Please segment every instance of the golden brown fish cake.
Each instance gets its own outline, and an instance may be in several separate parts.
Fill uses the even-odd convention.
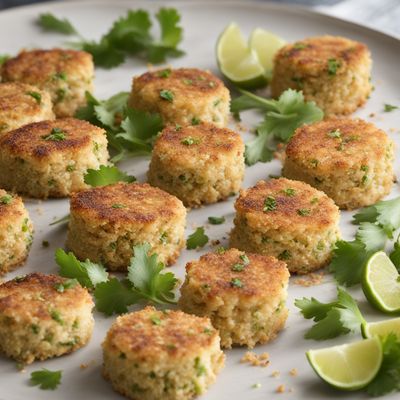
[[[41,360],[66,354],[85,346],[91,338],[94,322],[92,314],[93,302],[89,292],[75,281],[52,275],[46,275],[39,273],[34,273],[23,277],[17,278],[0,285],[0,351],[19,362],[29,364],[36,360]]]
[[[72,195],[71,200],[71,213],[67,241],[67,247],[73,251],[78,258],[83,259],[88,258],[95,262],[102,262],[111,270],[117,270],[126,271],[132,254],[132,247],[146,242],[150,244],[153,253],[157,253],[159,261],[170,264],[175,261],[184,245],[184,233],[186,221],[186,210],[181,201],[175,197],[159,189],[146,184],[135,184],[118,183],[111,185],[91,189]]]
[[[230,246],[249,252],[274,256],[286,262],[290,272],[297,273],[306,273],[325,266],[331,258],[332,248],[339,237],[339,230],[338,225],[340,214],[339,209],[330,198],[320,191],[303,182],[280,178],[267,181],[260,181],[253,187],[241,191],[239,196],[235,203],[236,214],[234,221],[234,227],[230,235]]]
[[[0,188],[0,276],[14,269],[23,263],[28,256],[33,237],[33,226],[28,213],[20,197],[16,195],[8,193],[4,190]]]
[[[0,135],[4,133],[30,123],[46,120],[50,120],[55,118],[52,108],[52,104],[49,92],[41,90],[34,86],[16,82],[9,83],[0,83]]]
[[[264,343],[275,338],[277,334],[284,326],[288,313],[285,303],[287,295],[287,289],[289,273],[284,262],[278,260],[274,257],[255,254],[247,254],[236,249],[230,249],[217,254],[211,253],[201,256],[199,260],[190,262],[186,266],[186,278],[181,289],[181,296],[178,304],[183,311],[197,315],[209,317],[213,325],[220,333],[222,346],[229,348],[233,345],[246,345],[251,348],[258,343]]]
[[[286,156],[282,173],[288,178],[301,180],[323,191],[334,200],[339,207],[345,209],[353,209],[374,204],[390,192],[393,182],[394,143],[384,132],[371,123],[358,119],[331,119],[298,128],[286,148]]]
[[[103,374],[111,383],[116,391],[132,399],[143,400],[189,400],[205,392],[210,385],[216,380],[216,376],[224,365],[224,355],[220,348],[220,339],[217,331],[212,326],[208,318],[201,318],[178,311],[158,311],[152,307],[146,307],[145,309],[118,317],[108,332],[103,344]]]
[[[227,198],[233,193],[237,193],[240,189],[244,174],[244,143],[239,134],[227,128],[219,128],[212,124],[204,123],[194,126],[188,126],[177,129],[171,126],[164,129],[156,141],[153,150],[147,178],[151,184],[177,196],[186,206],[197,207],[203,204],[210,204]]]
[[[6,82],[20,82],[34,85],[49,92],[54,105],[54,111],[57,117],[66,117],[73,116],[79,107],[86,105],[85,91],[92,92],[93,90],[94,67],[92,57],[88,52],[55,48],[48,50],[39,49],[27,51],[23,51],[15,57],[8,60],[4,63],[1,70],[2,80]]]
[[[311,37],[292,44],[288,44],[280,49],[275,57],[273,75],[271,83],[271,89],[273,97],[278,97],[285,90],[290,88],[302,91],[306,100],[316,102],[319,107],[323,109],[325,116],[349,114],[365,103],[371,91],[372,87],[370,82],[371,68],[372,63],[370,53],[366,45],[343,37],[325,35],[327,36]]]
[[[133,79],[129,105],[134,108],[150,112],[160,113],[165,123],[170,124],[188,125],[203,122],[211,122],[220,127],[226,126],[229,114],[230,98],[229,92],[222,81],[209,72],[193,68],[181,68],[179,69],[166,69],[148,72]]]

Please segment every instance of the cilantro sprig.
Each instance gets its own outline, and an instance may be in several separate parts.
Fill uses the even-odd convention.
[[[183,31],[180,25],[180,15],[175,8],[160,8],[154,17],[159,26],[160,35],[157,39],[152,35],[151,30],[153,24],[149,13],[144,10],[129,10],[126,15],[115,21],[109,31],[101,37],[99,41],[91,41],[83,39],[67,19],[60,19],[49,13],[41,14],[36,23],[45,30],[70,35],[75,34],[81,39],[71,45],[86,51],[92,54],[96,66],[110,69],[123,63],[128,55],[142,58],[151,63],[161,63],[166,61],[167,57],[180,57],[185,53],[177,47],[183,39]]]
[[[163,123],[160,115],[156,113],[150,113],[143,111],[133,109],[127,106],[129,93],[125,92],[120,92],[106,100],[100,101],[88,92],[86,94],[87,105],[79,109],[74,117],[85,120],[106,130],[109,145],[115,153],[111,161],[116,162],[129,157],[149,154],[152,150],[152,146],[155,139],[158,134],[163,128]]]
[[[388,239],[393,239],[393,235],[396,230],[400,228],[400,197],[394,199],[385,201],[381,201],[372,206],[366,207],[353,216],[353,222],[359,226],[354,241],[347,241],[341,240],[336,243],[330,268],[339,284],[343,285],[350,286],[360,283],[366,262],[374,252],[385,249]],[[399,265],[400,257],[400,247],[396,243],[392,257],[396,260],[395,265]]]
[[[365,321],[358,307],[357,303],[350,294],[338,286],[337,291],[337,300],[329,303],[322,303],[314,298],[309,299],[305,298],[295,300],[295,305],[299,308],[305,319],[312,319],[315,323],[305,334],[306,339],[322,340],[329,339],[352,332],[360,332],[361,324]]]
[[[104,186],[119,182],[126,182],[130,183],[136,181],[136,177],[131,176],[120,170],[115,166],[108,166],[102,165],[96,170],[92,169],[88,169],[84,177],[84,182],[90,186],[95,187]]]
[[[61,249],[56,250],[56,261],[60,268],[60,275],[66,277],[75,279],[83,286],[93,289],[97,310],[107,315],[126,313],[129,306],[142,301],[149,302],[156,304],[175,304],[175,295],[174,290],[178,280],[172,272],[163,272],[165,267],[163,263],[159,262],[156,254],[149,255],[150,246],[147,242],[143,244],[133,247],[133,256],[130,261],[127,278],[120,280],[114,277],[110,277],[102,265],[91,262],[87,260],[83,262],[78,260],[73,253],[67,253]]]
[[[318,121],[323,118],[323,111],[313,102],[306,102],[302,93],[292,89],[288,89],[282,93],[278,100],[268,99],[260,97],[244,90],[240,90],[242,95],[232,101],[231,110],[237,117],[241,111],[252,109],[258,110],[264,113],[264,120],[256,128],[257,137],[246,144],[245,157],[247,165],[252,165],[258,162],[268,162],[273,158],[273,154],[276,149],[277,143],[281,142],[286,143],[291,137],[296,129],[302,125]]]
[[[208,242],[209,238],[205,233],[204,227],[198,227],[188,238],[186,242],[186,247],[188,250],[193,249],[204,247]]]
[[[43,390],[55,390],[61,382],[62,374],[62,370],[56,371],[51,371],[47,369],[43,368],[42,370],[32,372],[30,377],[30,381],[32,385],[37,386]]]

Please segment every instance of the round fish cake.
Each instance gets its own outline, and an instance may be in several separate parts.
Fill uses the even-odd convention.
[[[146,243],[150,244],[152,253],[158,254],[158,260],[166,264],[174,263],[185,243],[184,233],[186,221],[186,210],[181,201],[175,197],[159,189],[146,184],[135,184],[118,183],[111,185],[94,188],[75,194],[71,197],[69,226],[67,240],[67,246],[80,259],[89,259],[94,262],[101,262],[111,270],[118,271],[126,271],[131,259],[133,246]]]
[[[0,188],[0,276],[14,269],[23,263],[28,256],[33,237],[33,226],[29,216],[28,212],[19,196],[13,195],[8,193]]]
[[[36,198],[59,197],[65,197],[76,191],[89,187],[83,180],[87,169],[98,169],[100,165],[107,164],[109,156],[107,148],[107,138],[104,130],[85,121],[69,118],[38,122],[26,125],[16,130],[8,132],[0,137],[0,187]]]
[[[29,364],[36,360],[43,360],[72,352],[86,345],[91,338],[94,324],[92,310],[94,305],[91,297],[87,290],[79,285],[76,281],[53,275],[46,275],[39,273],[34,273],[21,278],[16,278],[0,285],[0,352],[17,361],[25,364]]]
[[[0,135],[4,133],[30,123],[46,120],[50,120],[55,118],[52,108],[53,107],[50,95],[49,93],[34,86],[16,82],[9,83],[0,83]]]
[[[190,262],[186,266],[186,278],[182,287],[179,305],[182,310],[189,313],[210,318],[212,324],[220,333],[222,347],[230,348],[234,345],[245,345],[251,348],[258,343],[265,343],[275,338],[277,334],[284,326],[288,313],[285,303],[287,295],[289,272],[284,262],[278,260],[274,257],[255,254],[247,254],[236,249],[230,249],[217,254],[211,253],[201,256],[199,260]]]
[[[230,95],[228,90],[224,85],[222,81],[209,72],[193,68],[182,68],[178,69],[167,69],[148,72],[134,78],[129,103],[130,107],[137,109],[160,114],[165,124],[195,125],[201,122],[211,122],[220,127],[226,126],[229,114],[230,100]]]
[[[275,56],[273,74],[271,85],[272,97],[278,97],[284,91],[290,88],[302,91],[306,100],[315,102],[324,112],[326,116],[350,114],[366,102],[372,88],[370,80],[372,60],[367,45],[341,37],[329,36],[311,37],[282,47]]]
[[[248,252],[274,256],[281,260],[285,261],[290,272],[302,274],[310,272],[325,266],[330,260],[335,243],[340,237],[338,225],[340,213],[338,208],[331,199],[322,192],[315,189],[306,183],[281,178],[267,181],[260,181],[253,187],[241,191],[240,195],[235,203],[236,214],[233,228],[230,235],[230,246]]]
[[[56,48],[48,50],[39,49],[28,51],[23,51],[17,56],[6,61],[3,65],[1,70],[2,80],[6,82],[20,82],[34,85],[49,92],[54,106],[54,111],[57,117],[64,117],[73,116],[79,107],[86,105],[86,100],[85,91],[92,92],[93,90],[94,66],[91,54],[83,51],[69,50]]]
[[[341,209],[353,209],[374,204],[390,192],[393,182],[394,143],[384,132],[372,124],[358,119],[331,119],[298,128],[286,148],[286,157],[284,162],[283,173],[286,177],[303,181],[325,192]]]
[[[222,200],[239,191],[244,175],[244,144],[239,134],[226,128],[219,128],[209,123],[203,123],[199,125],[177,128],[172,126],[165,128],[157,139],[154,146],[148,174],[149,183],[177,196],[186,206],[197,207],[203,204],[209,204]]]
[[[158,311],[152,307],[146,307],[145,309],[118,317],[108,332],[103,344],[103,376],[109,380],[116,391],[133,400],[188,400],[204,393],[211,384],[215,382],[217,375],[224,365],[224,355],[220,348],[220,339],[217,331],[213,328],[209,319],[186,314],[180,311]]]

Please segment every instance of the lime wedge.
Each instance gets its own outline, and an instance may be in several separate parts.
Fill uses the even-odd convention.
[[[286,44],[285,40],[274,34],[260,28],[256,28],[252,33],[249,40],[249,47],[254,50],[257,54],[260,62],[263,67],[266,74],[269,79],[272,75],[274,57],[277,51]]]
[[[400,318],[393,318],[395,319],[390,319],[382,321],[362,324],[361,328],[362,334],[364,338],[370,338],[376,336],[384,337],[389,335],[391,333],[395,334],[400,340]]]
[[[348,344],[342,345],[316,350],[309,350],[306,354],[309,362],[314,370],[319,376],[323,380],[334,387],[345,390],[357,390],[362,388],[372,381],[378,372],[382,362],[382,348],[379,338],[374,337],[372,338]]]
[[[362,281],[362,289],[369,302],[375,307],[380,310],[387,313],[400,312],[400,276],[395,266],[385,252],[380,251],[373,254],[367,262]]]
[[[225,29],[220,36],[217,43],[217,62],[222,74],[229,80],[241,88],[253,89],[265,86],[267,83],[267,79],[265,75],[264,69],[258,58],[257,52],[249,48],[239,28],[235,23],[230,23]]]

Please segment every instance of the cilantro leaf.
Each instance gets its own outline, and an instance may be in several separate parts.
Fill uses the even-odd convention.
[[[390,333],[387,337],[381,338],[382,344],[383,357],[382,364],[378,373],[372,381],[366,388],[367,393],[372,396],[380,396],[395,391],[400,391],[400,341],[394,333]]]
[[[37,23],[41,28],[47,31],[51,31],[61,33],[67,35],[77,34],[76,30],[70,22],[66,19],[61,19],[56,17],[50,13],[43,13],[39,15]]]
[[[309,299],[305,298],[295,300],[295,305],[299,308],[306,319],[313,319],[315,323],[305,334],[305,339],[323,340],[333,338],[351,332],[355,332],[361,330],[361,324],[365,321],[361,313],[355,300],[343,289],[338,286],[337,300],[329,303],[322,303],[314,298]]]
[[[207,235],[205,234],[204,227],[198,227],[188,238],[186,244],[186,248],[189,249],[195,249],[199,247],[204,247],[207,243],[209,239]]]
[[[137,179],[133,176],[131,176],[120,170],[114,166],[109,166],[101,165],[99,169],[95,170],[89,168],[84,176],[84,182],[89,185],[93,187],[103,186],[108,185],[119,182],[133,182]]]
[[[94,104],[94,109],[95,115],[100,122],[105,126],[109,128],[114,130],[119,129],[120,123],[124,115],[124,111],[126,107],[129,96],[129,92],[119,92],[108,99],[104,101],[97,101],[98,104]]]
[[[336,243],[333,253],[333,258],[330,264],[330,271],[334,273],[335,278],[339,284],[343,285],[350,286],[360,283],[365,264],[371,253],[366,251],[365,244],[358,240],[351,241],[347,242],[339,239]]]
[[[57,388],[61,381],[62,374],[62,370],[56,371],[51,371],[47,369],[43,368],[42,370],[32,372],[30,376],[30,380],[31,384],[35,386],[39,386],[40,389],[45,390],[49,390],[47,389],[53,390]]]
[[[108,281],[108,274],[103,266],[92,262],[88,260],[84,262],[79,261],[72,252],[67,253],[62,249],[60,248],[56,250],[55,257],[56,262],[60,267],[60,275],[64,277],[75,279],[83,286],[89,288],[93,288],[100,283]]]
[[[127,307],[138,302],[141,296],[134,292],[126,281],[121,281],[116,278],[111,278],[110,280],[103,282],[97,284],[94,291],[94,295],[96,302],[96,306],[97,310],[109,316],[115,313],[118,314],[126,313],[129,309]]]
[[[182,33],[182,28],[178,26],[180,20],[180,16],[176,9],[172,8],[161,8],[156,15],[156,19],[157,19],[160,25],[161,35],[161,39],[160,41],[162,45],[167,47],[174,48],[182,41],[183,37]]]
[[[398,270],[400,270],[400,234],[394,244],[394,247],[392,251],[389,256],[391,260]]]
[[[259,161],[266,162],[272,159],[273,152],[276,148],[276,141],[285,143],[290,139],[296,129],[300,126],[321,120],[323,116],[322,110],[316,106],[315,102],[306,102],[302,93],[292,89],[288,89],[281,94],[278,100],[268,100],[242,90],[243,95],[237,101],[233,100],[231,108],[234,113],[251,108],[255,108],[265,112],[264,121],[257,127],[257,138],[246,145],[245,157],[247,165],[251,165]]]
[[[161,272],[164,268],[164,264],[157,261],[157,255],[153,254],[149,257],[150,245],[146,243],[142,245],[134,247],[134,255],[131,259],[130,265],[128,268],[128,280],[133,284],[133,288],[140,296],[156,303],[174,303],[175,296],[173,290],[175,288],[177,281],[173,273],[169,272],[162,274]]]
[[[367,222],[362,222],[356,234],[356,239],[363,243],[364,243],[366,252],[372,251],[370,252],[375,252],[384,248],[387,240],[387,236],[381,227],[373,223]]]
[[[91,54],[92,55],[94,64],[98,67],[102,67],[106,69],[110,69],[118,66],[125,61],[125,56],[123,52],[114,47],[107,38],[102,38],[99,42],[91,41],[86,41],[81,44],[81,49]]]
[[[355,224],[359,224],[363,222],[368,222],[372,223],[376,222],[377,214],[378,216],[377,211],[375,206],[373,205],[361,209],[360,211],[353,215],[353,221]]]

